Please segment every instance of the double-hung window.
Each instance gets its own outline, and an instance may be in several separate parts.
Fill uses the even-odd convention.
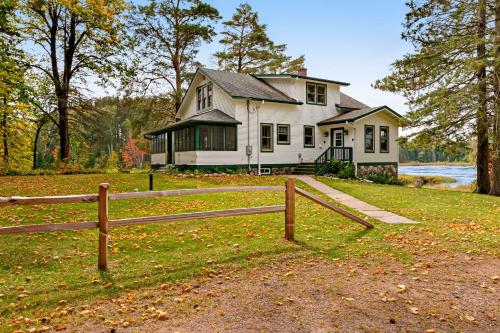
[[[327,91],[326,86],[327,85],[308,82],[306,84],[306,98],[307,104],[311,104],[327,106]]]
[[[289,145],[290,143],[290,125],[288,124],[277,124],[277,144],[280,145]]]
[[[374,153],[375,149],[375,137],[374,139],[375,126],[371,125],[365,125],[364,130],[364,147],[365,153]]]
[[[380,139],[379,137],[380,151],[382,153],[388,153],[389,151],[389,127],[387,126],[380,126]]]
[[[262,123],[261,126],[260,136],[261,144],[261,152],[273,152],[273,124]]]
[[[315,127],[313,126],[306,126],[308,125],[304,126],[304,147],[309,148],[314,148],[315,144],[315,136],[314,138],[315,131]]]
[[[197,109],[199,110],[203,110],[212,107],[213,103],[213,90],[212,83],[209,83],[197,88],[196,97],[197,95]]]

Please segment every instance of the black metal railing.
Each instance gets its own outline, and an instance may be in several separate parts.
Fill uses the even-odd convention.
[[[345,161],[352,162],[353,157],[352,154],[352,147],[328,147],[315,161],[315,174],[321,174],[332,159],[335,160]]]

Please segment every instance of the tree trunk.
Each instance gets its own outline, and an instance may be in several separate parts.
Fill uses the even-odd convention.
[[[43,117],[40,121],[40,123],[38,124],[34,140],[33,151],[33,164],[32,168],[34,171],[37,167],[37,148],[39,137],[41,130],[44,125],[46,121],[45,117]]]
[[[2,119],[3,137],[2,139],[3,143],[3,163],[5,168],[8,169],[9,157],[8,143],[7,124],[7,99],[5,96],[3,100],[4,106],[4,110]]]
[[[493,128],[493,141],[492,170],[492,180],[490,194],[493,195],[500,196],[500,0],[496,0],[495,15],[495,33],[494,46],[495,50],[494,79],[494,86],[495,90]]]
[[[68,159],[69,155],[70,148],[68,111],[68,95],[64,94],[63,96],[58,96],[58,102],[59,124],[58,128],[60,140],[60,153],[61,161],[64,161]]]
[[[490,185],[488,170],[489,153],[488,132],[487,97],[486,66],[486,42],[485,38],[486,28],[486,0],[480,0],[478,10],[478,28],[477,33],[479,42],[477,46],[477,60],[481,65],[477,72],[478,90],[478,108],[476,118],[477,146],[476,167],[477,165],[477,193],[489,193]]]

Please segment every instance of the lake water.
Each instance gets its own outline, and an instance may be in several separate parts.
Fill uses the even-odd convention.
[[[445,176],[454,178],[458,181],[455,183],[449,183],[443,184],[453,187],[460,185],[464,185],[469,184],[476,179],[476,170],[474,166],[470,165],[417,165],[413,166],[399,166],[399,174],[420,175],[424,176],[429,175]]]

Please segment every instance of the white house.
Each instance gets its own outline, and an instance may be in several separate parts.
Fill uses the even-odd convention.
[[[388,106],[370,107],[342,93],[340,89],[348,83],[306,76],[308,71],[303,70],[296,74],[278,74],[250,75],[199,68],[191,82],[176,116],[177,121],[163,129],[150,133],[152,141],[151,162],[153,166],[173,165],[186,168],[240,168],[255,172],[259,166],[262,173],[303,172],[321,172],[322,166],[332,158],[353,162],[359,175],[383,171],[396,175],[398,163],[398,121],[401,116]]]

